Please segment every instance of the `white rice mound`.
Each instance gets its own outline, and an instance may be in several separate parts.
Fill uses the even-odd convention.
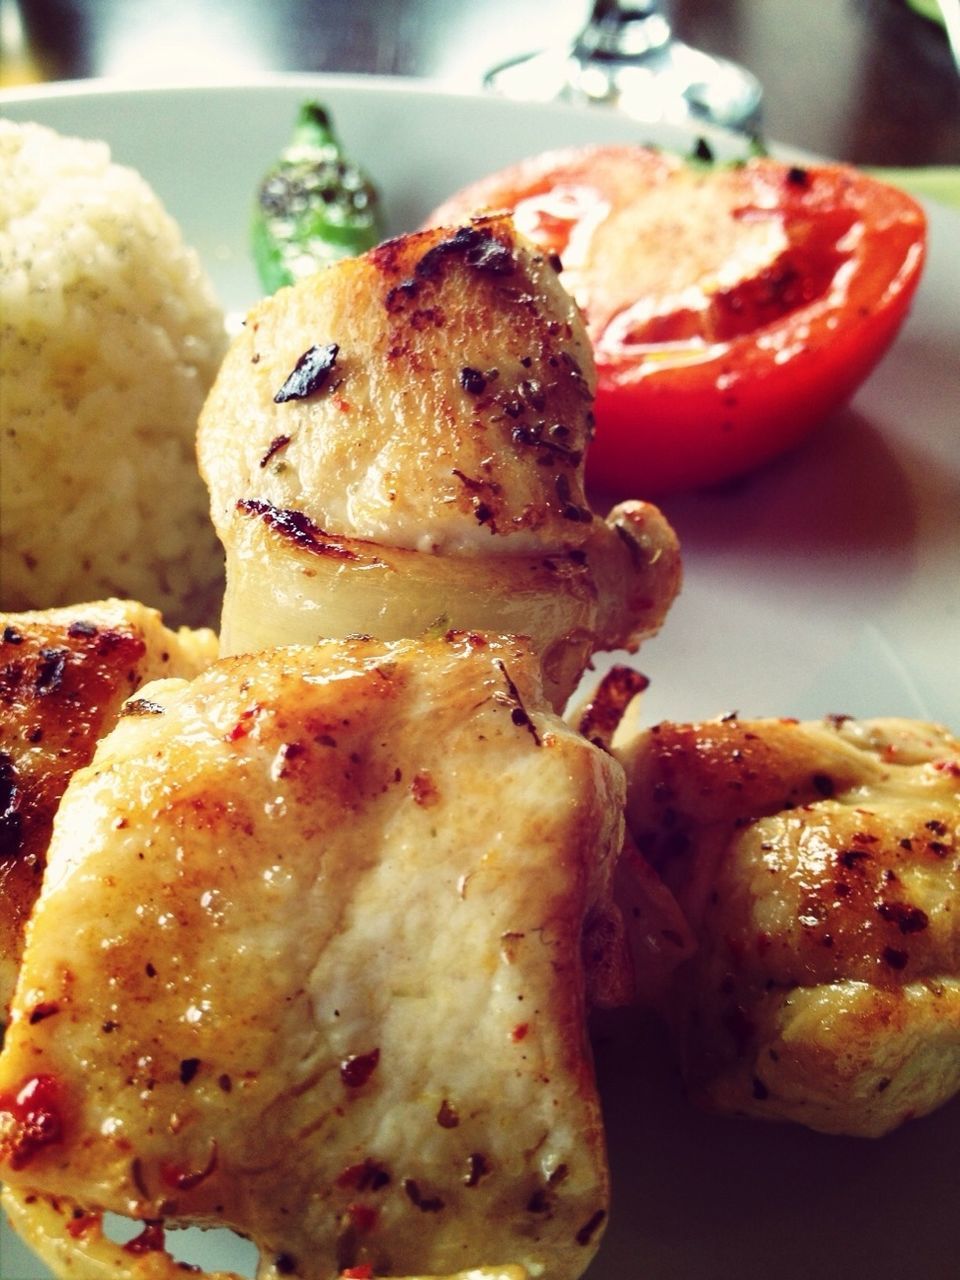
[[[136,599],[161,610],[171,623],[197,625],[215,621],[222,592],[222,553],[209,518],[209,501],[196,464],[195,437],[198,415],[226,347],[224,316],[197,257],[145,181],[131,169],[112,164],[107,144],[63,137],[43,126],[0,121],[0,608],[15,612],[116,596]]]

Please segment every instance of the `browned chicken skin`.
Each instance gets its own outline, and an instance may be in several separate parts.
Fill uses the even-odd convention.
[[[216,639],[210,631],[167,630],[157,612],[134,602],[111,600],[59,609],[0,615],[0,1023],[4,1019],[16,979],[24,926],[39,890],[54,816],[71,774],[90,760],[98,739],[114,725],[123,701],[147,681],[163,675],[191,676],[216,657]]]
[[[795,1120],[822,1131],[877,1136],[944,1103],[960,1089],[960,744],[945,728],[908,721],[857,721],[842,717],[816,723],[776,720],[660,724],[638,734],[625,729],[614,745],[628,776],[627,822],[639,847],[676,896],[699,946],[667,988],[664,1004],[677,1037],[684,1072],[694,1095],[711,1108],[766,1118]]]

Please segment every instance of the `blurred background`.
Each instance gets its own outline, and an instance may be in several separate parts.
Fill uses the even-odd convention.
[[[109,76],[135,83],[235,80],[277,71],[329,71],[427,77],[459,90],[477,89],[487,68],[506,57],[570,40],[586,19],[584,0],[0,0],[3,85]],[[763,132],[770,139],[859,164],[913,166],[960,164],[960,80],[935,0],[673,0],[664,7],[679,39],[747,65],[764,87]]]

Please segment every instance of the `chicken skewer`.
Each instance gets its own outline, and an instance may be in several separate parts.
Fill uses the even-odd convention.
[[[342,501],[341,484],[319,486],[311,482],[297,490],[297,506],[286,494],[250,485],[226,500],[227,553],[234,552],[233,586],[247,589],[224,606],[229,649],[257,649],[267,670],[280,661],[275,647],[279,641],[367,631],[403,635],[422,632],[437,621],[475,621],[502,629],[505,622],[534,633],[534,655],[526,652],[521,642],[512,642],[524,673],[516,684],[500,656],[495,660],[504,686],[486,700],[509,708],[514,730],[528,731],[538,751],[547,742],[552,764],[537,771],[546,782],[561,756],[555,745],[569,738],[595,757],[600,753],[564,728],[541,736],[526,708],[527,699],[538,700],[540,676],[547,683],[554,706],[564,702],[597,644],[632,646],[642,634],[655,630],[680,582],[676,539],[659,512],[640,503],[622,506],[608,523],[596,522],[582,495],[582,454],[590,428],[590,386],[570,348],[582,344],[579,353],[589,368],[589,349],[577,327],[580,321],[546,263],[517,242],[508,224],[398,241],[380,253],[373,272],[387,292],[371,290],[369,274],[348,288],[330,272],[324,277],[330,296],[348,319],[360,321],[345,337],[357,336],[356,351],[362,352],[348,388],[336,383],[335,415],[349,414],[348,393],[355,397],[364,380],[363,360],[373,350],[370,405],[358,398],[364,412],[339,439],[319,423],[319,439],[344,466],[350,496],[348,517],[323,505]],[[539,1271],[541,1248],[560,1274],[579,1275],[599,1241],[606,1215],[605,1168],[595,1101],[588,1090],[583,1099],[583,1119],[573,1121],[575,1133],[561,1145],[568,1156],[547,1169],[542,1152],[538,1163],[547,1182],[523,1191],[524,1203],[506,1209],[498,1198],[494,1216],[510,1233],[520,1214],[516,1233],[524,1248],[503,1249],[511,1265],[521,1252]],[[621,999],[629,979],[617,915],[609,903],[609,882],[622,839],[620,772],[609,756],[601,755],[602,767],[590,766],[582,782],[573,782],[580,772],[567,759],[562,778],[555,777],[551,808],[573,783],[587,799],[598,785],[605,800],[574,801],[579,813],[570,834],[580,858],[598,856],[603,871],[577,875],[582,887],[599,876],[589,904],[581,904],[557,937],[574,939],[573,951],[585,955],[586,968],[578,977],[576,964],[560,997],[561,1005],[583,1001],[586,983],[593,998]],[[134,1173],[128,1168],[124,1191],[111,1192],[97,1184],[97,1177],[108,1178],[109,1160],[92,1157],[62,1183],[56,1175],[51,1188],[61,1209],[48,1202],[34,1213],[18,1205],[16,1184],[7,1193],[12,1210],[43,1253],[66,1267],[78,1266],[84,1251],[97,1258],[112,1247],[102,1237],[97,1216],[105,1206],[153,1221],[148,1215],[191,1221],[191,1206],[156,1199],[170,1162],[151,1169],[140,1156]],[[442,411],[451,398],[436,342],[410,354],[399,380],[395,377],[399,353],[394,347],[402,331],[412,338],[425,327],[423,310],[400,316],[423,291],[437,294],[431,322],[437,330],[447,328],[440,307],[461,308],[461,329],[468,311],[483,303],[494,351],[504,339],[508,359],[515,357],[517,366],[488,397],[483,395],[485,382],[496,383],[502,371],[484,359],[482,371],[463,364],[457,370],[456,395],[466,398],[470,419],[465,428]],[[20,1166],[30,1164],[31,1197],[45,1152],[35,1157],[22,1107],[32,1108],[33,1076],[6,1098],[0,1147],[6,1146],[11,1183],[17,1184]],[[444,1215],[442,1229],[430,1231],[428,1244],[416,1232],[416,1245],[425,1255],[410,1253],[409,1265],[445,1269],[465,1260],[471,1238],[470,1215],[461,1204],[456,1214]],[[335,364],[338,353],[330,346],[311,349],[270,402],[297,411],[301,401],[313,403]],[[436,420],[453,433],[455,447],[439,449],[434,460],[447,486],[436,492],[410,484],[412,459],[425,457],[424,436],[416,439],[416,430]],[[281,568],[289,559],[296,586],[315,579],[313,595],[300,589],[287,616],[275,609],[279,592],[249,593],[263,582],[243,575],[250,566],[252,539],[263,539],[260,573],[266,566],[269,581],[288,587]],[[236,432],[248,455],[218,449],[216,434],[243,397],[233,399],[229,387],[219,420],[215,403],[204,419],[216,428],[205,438],[219,482],[233,468],[249,463],[250,433]],[[110,859],[113,843],[101,833],[89,837],[89,885],[118,885],[129,894],[135,883],[138,919],[145,909],[142,875],[94,872],[98,859]],[[562,1038],[574,1054],[565,1068],[561,1056],[550,1073],[562,1086],[565,1069],[582,1081],[587,1065],[583,1020],[570,1006],[559,1011]],[[177,1168],[191,1167],[176,1179],[179,1190],[210,1183],[199,1196],[201,1222],[209,1194],[223,1202],[221,1167],[223,1142],[214,1138],[215,1161],[193,1168],[194,1151]],[[397,527],[376,508],[383,491],[379,478],[393,448],[398,452],[392,463],[407,466],[398,475],[413,498]],[[42,939],[30,951],[22,980],[34,994],[26,1026],[37,1027],[48,1019],[36,1016],[37,973],[33,966],[47,926],[61,936],[63,923],[44,898],[37,912],[33,936]],[[345,1206],[337,1220],[336,1237],[322,1266],[361,1254],[367,1246]],[[72,1248],[56,1228],[56,1215],[72,1198],[78,1213],[90,1188],[95,1196],[86,1231],[69,1230],[70,1239],[85,1235],[84,1249]],[[257,470],[271,477],[283,476],[297,452],[294,439],[271,437],[263,457],[255,450]],[[127,718],[103,745],[98,760],[110,772],[116,742],[141,736],[152,741],[157,727],[151,715],[140,721]],[[385,386],[388,400],[417,400],[412,420],[377,422],[370,411],[383,409]],[[53,901],[63,903],[56,889],[64,875],[75,886],[71,855],[55,855],[48,883]],[[503,930],[511,966],[526,952],[523,929]],[[263,1226],[243,1219],[238,1228],[260,1240],[264,1249],[263,1275],[273,1274]],[[390,347],[385,368],[376,363],[385,356],[377,332],[378,308],[391,318]],[[327,678],[310,664],[330,660],[330,646],[303,652],[296,662],[314,670],[318,684]],[[283,360],[260,335],[250,363],[269,369],[270,361]],[[313,1177],[309,1195],[305,1187],[289,1192],[298,1206],[325,1198]],[[527,1023],[517,1023],[510,1035],[529,1052],[537,1046],[540,1034],[527,1036]],[[147,702],[161,716],[171,686],[151,686]],[[419,770],[415,776],[416,804],[431,807],[435,801]],[[298,432],[307,438],[299,465],[309,470],[318,463],[307,447],[312,424],[309,417]],[[312,1257],[325,1229],[309,1222],[302,1228]],[[409,1188],[421,1186],[415,1178],[404,1179],[405,1206],[427,1212]],[[61,816],[64,831],[82,826],[69,799]],[[385,1248],[394,1266],[388,1213],[383,1213],[387,1245],[374,1238],[369,1248]],[[474,633],[468,648],[476,651],[505,644]],[[251,636],[247,618],[267,616],[273,625]],[[115,1062],[119,1036],[103,1046],[103,1066]],[[77,778],[74,790],[82,798],[98,764]],[[515,354],[521,340],[536,339],[536,358]],[[19,1015],[16,1011],[5,1061],[16,1054]],[[581,1190],[570,1171],[585,1160],[586,1182]],[[496,896],[497,910],[510,908],[511,895],[500,887]],[[375,426],[381,430],[372,455],[357,446],[367,444]],[[414,527],[425,527],[428,533],[414,546],[406,544]],[[379,1207],[361,1215],[365,1229],[380,1217]],[[269,327],[266,316],[251,320],[250,334]],[[432,652],[433,675],[442,682],[443,664]],[[323,579],[316,566],[338,569],[333,581]],[[473,1259],[479,1264],[490,1256],[485,1243]],[[485,1242],[492,1231],[488,1222],[475,1236]],[[251,1192],[238,1184],[237,1197],[246,1204]],[[475,466],[481,479],[474,485],[465,467]],[[452,839],[457,825],[448,819],[443,834]],[[318,597],[324,606],[319,619],[310,611]],[[407,729],[407,738],[426,727],[418,721]],[[344,264],[343,277],[349,282],[356,264]],[[550,973],[554,974],[559,961],[551,945]],[[197,937],[207,939],[209,921],[203,920]],[[413,1234],[407,1229],[402,1248],[413,1247]],[[188,864],[197,866],[203,858],[192,851]],[[477,1188],[486,1177],[486,1164],[474,1182]],[[226,1019],[231,1030],[242,1023],[238,1017]],[[538,886],[538,900],[543,896],[549,875]],[[550,1002],[545,992],[539,1002],[547,1013]],[[397,504],[398,491],[391,490],[386,501]],[[126,829],[128,818],[117,818],[117,829]],[[229,966],[232,981],[238,977],[234,959]],[[483,1196],[471,1196],[466,1203],[483,1204]],[[255,895],[260,881],[248,885],[244,887]],[[239,530],[236,546],[230,547],[230,536]],[[188,973],[197,972],[199,964],[183,966]],[[546,829],[553,830],[557,820],[554,812]],[[146,1243],[143,1252],[148,1253],[161,1253]],[[589,1212],[576,1207],[590,1199]],[[486,544],[493,538],[495,550],[490,554]],[[380,675],[394,662],[386,658]],[[38,1048],[30,1032],[31,1054]],[[560,1211],[572,1195],[570,1211]],[[351,368],[349,354],[340,370]],[[483,444],[483,457],[477,457],[477,444]],[[364,608],[374,612],[370,626]],[[492,281],[493,297],[483,291]],[[542,1135],[531,1149],[540,1149]],[[278,801],[264,800],[268,809]],[[431,740],[437,726],[429,725]],[[220,785],[218,796],[230,789]],[[331,402],[320,398],[321,409]],[[343,575],[344,562],[352,572]],[[236,635],[246,625],[248,634]]]
[[[519,238],[508,218],[488,217],[460,229],[423,232],[387,242],[362,257],[337,264],[254,308],[228,354],[202,414],[197,445],[215,524],[226,549],[228,581],[220,633],[225,653],[363,632],[385,639],[419,635],[432,626],[529,634],[540,654],[548,697],[556,710],[564,705],[595,650],[631,647],[658,629],[680,585],[677,538],[657,507],[638,502],[621,504],[603,521],[590,510],[583,488],[583,460],[592,432],[593,360],[582,320],[550,261]]]

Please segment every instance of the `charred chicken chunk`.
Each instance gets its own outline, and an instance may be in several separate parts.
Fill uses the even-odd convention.
[[[146,682],[165,675],[191,677],[216,658],[216,640],[212,632],[166,629],[158,612],[132,601],[109,600],[46,611],[0,614],[0,1023],[13,993],[24,926],[39,890],[53,819],[64,789],[73,771],[90,762],[97,740],[113,726],[124,701]]]
[[[162,680],[142,691],[153,714],[124,716],[64,794],[0,1062],[0,1170],[16,1222],[31,1214],[25,1196],[53,1199],[78,1219],[110,1209],[149,1224],[144,1248],[162,1255],[161,1224],[227,1225],[254,1240],[262,1254],[261,1276],[327,1280],[343,1268],[370,1266],[376,1274],[444,1273],[487,1265],[517,1266],[561,1280],[581,1276],[599,1243],[608,1207],[603,1133],[583,1020],[588,984],[607,981],[617,966],[604,951],[618,936],[608,887],[623,834],[623,774],[618,764],[544,708],[536,658],[523,642],[462,633],[427,642],[343,641],[223,659],[189,684]],[[76,1227],[63,1246],[66,1275],[85,1234]]]
[[[583,490],[584,457],[593,429],[594,367],[583,321],[549,260],[518,237],[509,219],[490,216],[457,230],[426,231],[389,241],[361,257],[337,263],[255,307],[228,354],[202,414],[198,439],[201,468],[211,492],[212,517],[226,550],[228,581],[221,628],[224,651],[235,652],[365,632],[386,640],[419,635],[434,625],[530,634],[542,660],[547,694],[556,709],[564,703],[595,649],[631,648],[658,628],[680,584],[676,537],[659,510],[643,502],[624,503],[603,520],[592,513]]]
[[[901,720],[858,721],[838,716],[820,723],[769,720],[657,725],[635,735],[627,729],[613,744],[628,776],[627,821],[638,846],[675,895],[699,944],[696,954],[678,970],[665,1003],[693,1096],[716,1110],[802,1123],[821,1132],[877,1136],[938,1107],[960,1090],[960,742],[939,726]]]

